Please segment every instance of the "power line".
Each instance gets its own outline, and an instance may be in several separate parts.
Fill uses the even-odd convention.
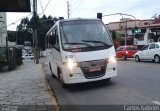
[[[0,27],[0,29],[3,28],[7,27],[16,23],[20,21],[24,18],[31,16],[33,13],[32,11],[30,14],[19,19],[3,27]],[[40,14],[37,15],[39,15],[43,14],[46,9],[48,6],[50,2],[50,0],[48,0],[47,4],[44,9]],[[41,5],[41,8],[43,8],[42,4]],[[41,4],[42,2],[41,1],[41,0],[40,1]],[[36,8],[36,10],[37,10],[37,9]]]
[[[77,6],[75,6],[77,7],[73,9],[70,14],[71,14],[77,10],[83,2],[85,0],[81,0]]]
[[[33,14],[31,12],[30,14],[19,19],[15,21],[8,25],[9,26],[18,22],[24,18],[28,17]]]
[[[32,11],[30,14],[19,19],[13,22],[8,25],[7,26],[13,25],[14,24],[20,21],[24,18],[28,17],[34,13]],[[44,9],[39,15],[43,14],[46,9],[48,6],[50,2],[50,0],[48,0],[47,4]],[[42,5],[41,7],[43,7]],[[40,1],[41,1],[42,0],[40,0]],[[6,26],[5,26],[5,27],[6,27]]]
[[[29,16],[33,14],[31,12],[30,14],[19,19],[5,26],[1,27],[0,28],[0,29],[9,27],[10,26],[20,21],[24,18],[28,17]]]
[[[50,2],[50,0],[48,0],[48,1],[43,11],[39,14],[37,15],[40,15],[44,13],[48,6]]]
[[[42,1],[40,0],[39,1],[42,11],[44,10],[42,5]]]
[[[73,0],[71,0],[70,2],[72,5]]]
[[[73,3],[73,0],[69,2],[69,1],[67,1],[67,15],[68,15],[68,19],[71,16],[71,13],[72,13],[79,8],[80,4],[83,2],[83,0],[80,1],[80,2],[76,2],[75,0],[74,3]],[[78,5],[76,5],[76,8],[74,8],[74,11],[71,12],[71,3],[73,6],[78,3]],[[72,3],[73,3],[73,4]]]
[[[75,0],[73,3],[73,0],[70,2],[74,7],[78,2]]]

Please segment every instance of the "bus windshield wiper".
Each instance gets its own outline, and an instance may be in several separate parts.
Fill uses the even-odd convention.
[[[77,45],[87,45],[85,46],[94,47],[92,45],[85,43],[72,42],[66,42],[68,43],[64,43],[64,44]]]
[[[81,40],[84,42],[89,42],[96,43],[100,43],[106,46],[112,46],[110,45],[109,45],[106,43],[102,41],[89,40]]]

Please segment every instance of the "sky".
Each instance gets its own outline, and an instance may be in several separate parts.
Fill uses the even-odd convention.
[[[44,14],[47,16],[51,15],[53,17],[61,17],[68,18],[67,13],[67,1],[69,2],[70,16],[70,18],[75,18],[79,17],[84,18],[96,18],[97,16],[97,12],[104,14],[102,15],[107,15],[111,14],[120,13],[128,14],[133,16],[137,19],[142,19],[140,20],[147,19],[151,19],[155,14],[159,15],[160,13],[160,0],[37,0],[38,10],[37,14],[38,12],[39,16],[42,16]],[[11,13],[7,13],[7,18],[8,30],[16,30],[16,26],[19,24],[21,19],[27,16],[30,18],[33,15],[30,13],[13,13],[9,12]],[[119,21],[122,17],[125,18],[129,18],[133,19],[133,17],[129,16],[121,16],[117,14],[117,15],[108,16],[104,16],[102,19],[105,24],[106,24],[110,22],[114,22]]]

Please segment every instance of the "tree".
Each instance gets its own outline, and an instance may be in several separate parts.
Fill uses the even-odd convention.
[[[50,14],[48,17],[45,15],[44,15],[40,18],[37,14],[36,19],[36,23],[35,25],[37,29],[38,44],[39,48],[41,48],[43,51],[45,47],[45,37],[47,32],[54,24],[54,23],[59,19],[55,17],[53,18]],[[34,31],[32,31],[34,23],[33,20],[34,20],[33,17],[29,20],[29,18],[27,17],[25,18],[23,18],[20,23],[17,27],[18,31],[17,32],[17,43],[21,45],[25,44],[24,43],[24,41],[30,41],[32,44],[33,46],[33,38],[31,33]]]
[[[17,27],[18,31],[22,31],[26,30],[29,22],[29,18],[27,16],[25,19],[24,17],[21,21],[21,22]]]
[[[122,38],[122,34],[118,32],[116,32],[116,39],[117,41],[121,41],[122,40],[121,36]]]
[[[8,41],[13,42],[17,41],[16,40],[16,32],[14,31],[7,31],[8,39]]]
[[[150,17],[154,19],[155,23],[160,23],[160,15],[154,14],[153,17]]]

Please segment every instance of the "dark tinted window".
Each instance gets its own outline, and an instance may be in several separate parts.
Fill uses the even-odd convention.
[[[124,48],[123,47],[119,47],[115,50],[118,51],[123,51]]]
[[[156,48],[159,48],[159,46],[160,45],[156,44]]]
[[[155,49],[155,44],[150,44],[149,50],[150,49]]]
[[[149,45],[147,45],[143,47],[142,50],[148,50]]]
[[[137,50],[137,48],[135,47],[127,47],[126,50]]]

